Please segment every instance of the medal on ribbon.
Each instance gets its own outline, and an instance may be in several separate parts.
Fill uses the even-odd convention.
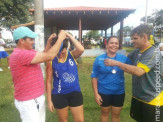
[[[116,74],[117,72],[116,68],[115,67],[114,65],[113,67],[110,68],[112,68],[111,72],[112,74]],[[116,61],[116,57],[115,55],[115,59]],[[107,53],[106,56],[107,58]]]
[[[117,70],[116,69],[112,69],[112,72],[111,70],[112,74],[116,74],[117,72]]]

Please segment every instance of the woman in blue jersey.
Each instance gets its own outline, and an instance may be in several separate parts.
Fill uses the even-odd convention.
[[[73,116],[74,121],[77,122],[77,121],[84,122],[83,102],[83,97],[80,89],[79,82],[77,65],[75,60],[79,57],[81,56],[84,51],[84,47],[80,44],[80,42],[76,40],[73,36],[66,32],[66,34],[69,39],[73,44],[75,48],[75,49],[71,51],[72,52],[67,51],[68,43],[68,39],[64,40],[57,57],[53,59],[52,63],[48,61],[46,68],[47,76],[46,81],[47,87],[46,85],[47,90],[47,94],[48,108],[52,113],[55,107],[58,116],[58,120],[61,122],[67,122],[68,120],[68,110],[69,108]],[[52,79],[53,81],[53,89],[52,86]]]
[[[100,118],[101,122],[108,122],[109,118],[108,119],[110,111],[111,113],[111,118],[112,122],[120,122],[120,114],[124,101],[125,96],[124,83],[124,71],[117,67],[106,66],[104,62],[107,58],[116,60],[121,62],[130,64],[131,62],[127,57],[118,53],[117,52],[119,48],[119,41],[117,37],[115,36],[111,36],[107,41],[106,50],[107,48],[107,53],[104,54],[99,56],[96,58],[93,66],[93,70],[91,75],[92,79],[92,85],[94,93],[96,103],[101,106],[101,113]]]

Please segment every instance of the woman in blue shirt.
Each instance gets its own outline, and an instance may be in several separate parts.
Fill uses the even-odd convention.
[[[111,59],[119,61],[124,63],[131,64],[131,63],[130,59],[125,56],[118,53],[117,52],[119,48],[119,41],[117,37],[115,36],[111,36],[107,41],[106,50],[107,48],[107,53],[104,54],[99,56],[95,59],[91,76],[92,78],[92,85],[94,93],[96,103],[101,106],[101,114],[100,116],[101,122],[108,121],[108,119],[110,111],[111,111],[111,118],[112,122],[120,122],[120,112],[122,108],[124,101],[125,96],[124,76],[124,71],[119,68],[115,66],[114,67],[108,66],[107,67],[104,63],[104,60],[108,58]]]
[[[84,51],[84,47],[80,44],[80,42],[76,40],[73,36],[66,32],[66,35],[74,45],[75,49],[71,51],[72,52],[67,51],[68,45],[68,40],[64,40],[57,57],[53,59],[52,64],[50,63],[52,62],[48,62],[46,67],[47,75],[46,81],[47,87],[46,85],[47,93],[48,109],[52,112],[53,112],[55,107],[58,116],[58,120],[61,122],[67,122],[68,120],[68,109],[70,108],[74,121],[77,122],[77,121],[84,122],[83,102],[83,97],[80,89],[79,82],[77,65],[75,60],[79,57],[81,56]],[[53,89],[52,86],[52,78],[53,80]]]

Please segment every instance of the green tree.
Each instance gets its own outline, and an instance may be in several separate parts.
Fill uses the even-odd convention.
[[[126,26],[124,27],[123,28],[123,36],[126,37],[130,36],[132,28],[133,27]],[[117,32],[118,38],[120,35],[120,28]]]
[[[162,36],[163,24],[163,23],[163,9],[158,11],[157,9],[154,14],[155,14],[154,18],[154,22],[153,25],[154,29],[155,37],[159,37],[161,41],[162,39],[161,40]]]
[[[147,17],[147,23],[148,25],[159,26],[161,23],[162,25],[163,19],[162,17],[163,13],[163,9],[161,10],[156,10],[158,9],[154,10],[152,14],[148,16]],[[145,17],[143,17],[142,16],[141,21],[145,22]]]
[[[4,27],[9,29],[12,25],[21,24],[31,21],[32,17],[31,19],[29,10],[34,4],[33,0],[0,0],[0,28],[3,27]]]
[[[160,36],[161,30],[163,30],[161,26],[163,26],[163,9],[161,10],[154,10],[152,14],[151,15],[147,17],[147,24],[152,28],[154,28],[155,34],[155,36]],[[145,23],[145,17],[143,17],[142,16],[141,21],[144,21]]]
[[[86,37],[90,40],[91,38],[95,38],[93,39],[98,40],[100,37],[99,31],[97,30],[91,30],[87,32],[85,36]]]

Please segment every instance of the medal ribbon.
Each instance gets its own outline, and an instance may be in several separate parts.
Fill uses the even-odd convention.
[[[116,74],[117,70],[116,71],[116,66],[110,66],[111,68],[111,72],[114,74]],[[107,52],[105,58],[106,59],[112,59],[113,61],[113,58],[109,58],[111,57],[107,56]],[[117,57],[117,56],[117,53],[114,59],[115,61]]]

